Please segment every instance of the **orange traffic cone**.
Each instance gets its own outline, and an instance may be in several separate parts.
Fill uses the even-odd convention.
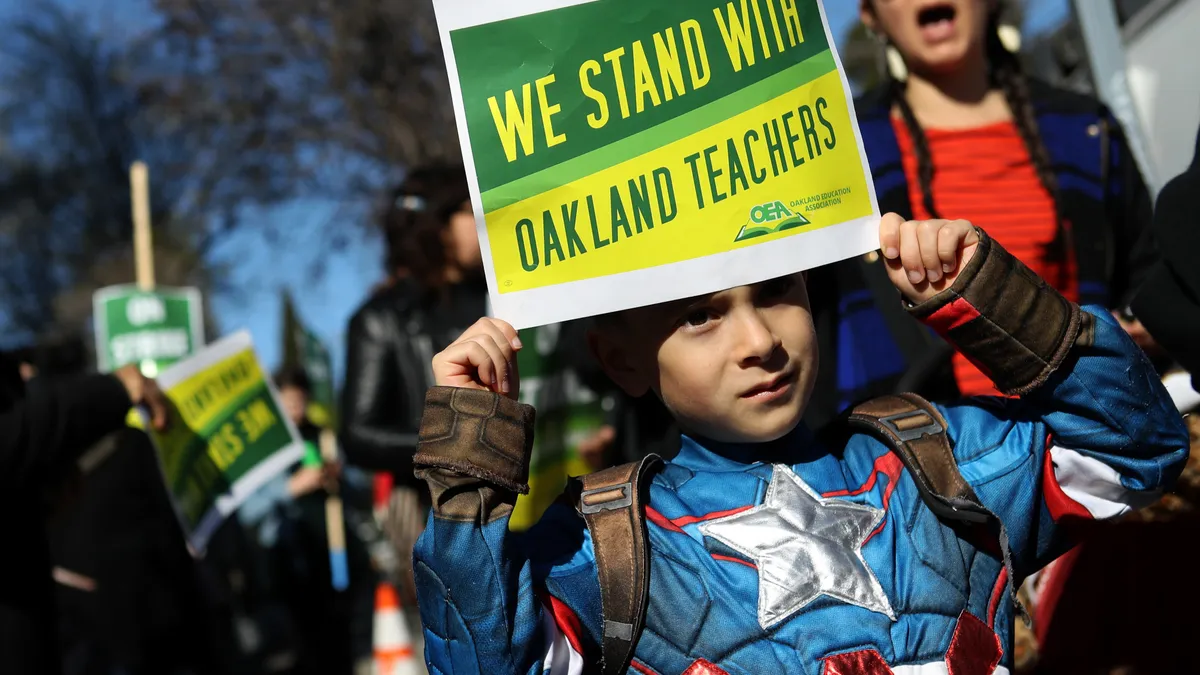
[[[419,675],[420,669],[415,659],[411,634],[400,609],[397,593],[394,587],[388,583],[379,583],[377,590],[373,630],[374,662],[373,675]]]

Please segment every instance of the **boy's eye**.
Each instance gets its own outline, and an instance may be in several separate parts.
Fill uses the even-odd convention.
[[[682,324],[694,327],[702,326],[708,322],[712,317],[712,313],[707,309],[696,309],[685,314],[681,321]]]

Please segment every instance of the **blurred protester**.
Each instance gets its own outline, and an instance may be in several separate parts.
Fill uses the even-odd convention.
[[[60,644],[65,675],[125,673],[129,675],[169,675],[211,671],[211,650],[196,564],[191,557],[161,475],[154,448],[145,432],[124,426],[88,448],[76,462],[71,498],[60,500],[47,524],[58,602]],[[23,363],[31,388],[82,374],[86,368],[86,350],[80,338],[43,344]]]
[[[301,368],[286,368],[275,374],[274,381],[284,413],[294,424],[305,444],[304,464],[308,466],[320,465],[320,453],[319,446],[320,428],[310,420],[307,413],[311,399],[312,386],[307,373]]]
[[[521,400],[538,406],[529,477],[529,493],[519,497],[509,521],[510,530],[525,530],[535,524],[552,502],[560,497],[569,476],[585,474],[605,466],[618,435],[613,418],[618,398],[589,351],[586,338],[586,321],[572,321],[519,330],[519,337],[526,346],[517,355],[516,369],[521,373],[519,396]]]
[[[38,383],[25,389],[18,364],[5,355],[0,358],[0,378],[7,400],[0,401],[0,512],[14,515],[5,522],[5,554],[0,556],[0,672],[36,675],[60,672],[54,590],[49,549],[43,518],[46,514],[44,499],[60,490],[82,454],[108,434],[122,428],[132,405],[147,406],[155,428],[165,428],[168,418],[166,401],[154,382],[142,376],[136,367],[125,367],[110,375],[85,375]]]
[[[17,371],[22,381],[27,383],[34,378],[38,373],[37,358],[37,348],[32,346],[28,346],[11,350],[9,353],[11,360],[17,364]]]
[[[210,659],[212,649],[196,565],[188,551],[148,436],[140,430],[127,428],[109,434],[85,453],[81,486],[75,499],[48,522],[60,617],[60,632],[65,675],[81,675],[121,673],[132,675],[172,675],[213,671]]]
[[[1017,55],[1005,43],[1001,17],[1005,4],[996,0],[860,0],[860,14],[868,29],[900,59],[889,82],[856,101],[864,147],[872,169],[881,210],[919,219],[940,217],[972,220],[1072,301],[1125,309],[1155,256],[1149,239],[1141,236],[1150,219],[1152,204],[1118,123],[1100,102],[1029,79],[1022,72]],[[853,402],[899,389],[916,389],[932,398],[996,393],[989,379],[960,355],[952,359],[942,343],[909,318],[884,281],[884,269],[877,253],[814,271],[814,317],[821,335],[822,362],[832,366],[817,390],[827,392],[822,411],[826,416]],[[1150,337],[1131,316],[1121,312],[1126,329],[1146,347]]]
[[[263,620],[287,625],[269,627],[263,632],[290,631],[296,657],[293,673],[310,673],[314,675],[349,675],[357,662],[368,663],[372,653],[371,626],[375,580],[365,546],[350,527],[346,539],[350,584],[343,592],[334,588],[327,540],[325,500],[330,493],[343,495],[347,512],[364,504],[356,504],[354,496],[368,494],[362,477],[354,473],[344,477],[340,462],[325,463],[320,452],[321,429],[309,420],[306,413],[311,394],[311,384],[302,369],[287,369],[276,375],[275,381],[283,410],[299,432],[305,449],[298,465],[265,484],[239,509],[238,520],[256,534],[258,549],[264,556],[259,574],[268,586],[260,602],[276,610],[262,613]],[[358,478],[356,483],[343,482],[342,478]]]
[[[1195,156],[1190,166],[1184,173],[1170,181],[1158,195],[1152,231],[1163,259],[1151,271],[1133,303],[1134,310],[1157,340],[1192,376],[1192,388],[1200,391],[1200,383],[1196,379],[1200,372],[1200,214],[1195,203],[1200,195],[1200,135],[1197,135]]]
[[[603,392],[604,424],[577,444],[577,454],[591,472],[639,460],[649,454],[656,454],[669,460],[677,454],[681,445],[680,431],[674,419],[660,399],[651,393],[634,399],[612,385],[612,381],[602,371],[589,349],[573,366],[582,376],[586,385],[595,392]],[[574,322],[572,331],[586,327],[591,322]]]

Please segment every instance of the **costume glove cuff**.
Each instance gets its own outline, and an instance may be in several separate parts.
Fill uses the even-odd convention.
[[[414,464],[418,473],[423,469],[437,468],[480,479],[496,486],[522,494],[528,494],[528,471],[533,439],[534,408],[490,391],[445,387],[432,387],[427,393]]]
[[[998,389],[1008,395],[1024,395],[1042,385],[1063,362],[1077,341],[1091,339],[1092,317],[1064,297],[977,227],[980,242],[974,254],[951,287],[926,301],[909,308],[910,313],[934,329],[992,379]]]

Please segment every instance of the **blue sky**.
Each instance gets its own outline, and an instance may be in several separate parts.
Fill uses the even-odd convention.
[[[288,237],[272,246],[250,227],[228,239],[213,255],[237,268],[229,282],[240,291],[210,299],[223,333],[245,327],[252,333],[265,364],[273,368],[280,359],[279,333],[281,314],[279,299],[281,289],[289,289],[297,300],[298,311],[309,326],[331,347],[339,379],[342,371],[345,322],[380,277],[382,251],[378,241],[365,235],[351,242],[345,250],[328,256],[325,275],[314,277],[310,274],[313,257],[324,253],[311,247],[322,227],[346,227],[352,224],[334,222],[335,206],[316,200],[301,200],[263,213],[260,217],[271,219]],[[65,5],[79,11],[102,30],[118,32],[143,30],[150,17],[147,0],[60,0]],[[1068,0],[1032,0],[1028,3],[1026,31],[1033,34],[1061,23],[1069,13]],[[857,21],[858,0],[824,0],[834,36],[843,36],[852,22]],[[0,18],[17,7],[28,0],[0,0]]]

